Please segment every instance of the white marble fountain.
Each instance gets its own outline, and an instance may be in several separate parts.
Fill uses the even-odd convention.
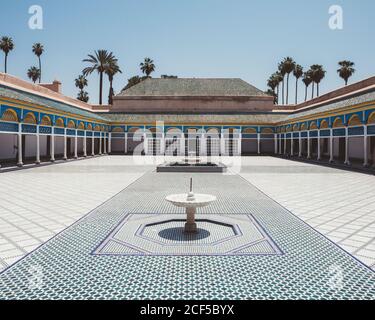
[[[176,194],[168,195],[166,198],[167,201],[178,207],[183,207],[186,209],[186,213],[187,217],[184,230],[185,233],[197,233],[197,226],[195,220],[196,213],[196,209],[200,207],[205,207],[209,205],[218,199],[215,196],[206,194],[194,194],[192,186],[192,177],[190,180],[190,192],[187,194]]]

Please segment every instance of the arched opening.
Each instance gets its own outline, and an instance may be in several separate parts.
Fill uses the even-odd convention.
[[[345,147],[346,149],[345,142],[345,126],[343,121],[341,117],[336,117],[333,121],[332,128],[333,126],[333,157],[334,161],[341,163],[344,163],[345,159]]]
[[[350,162],[354,165],[362,166],[364,162],[364,130],[362,122],[360,116],[357,114],[353,114],[348,121],[348,134],[349,132],[348,141],[348,157]]]
[[[257,155],[258,153],[257,131],[257,130],[258,129],[249,127],[250,128],[247,128],[243,129],[242,133],[241,146],[242,155]]]
[[[129,153],[133,153],[135,149],[139,144],[143,143],[144,139],[143,135],[144,131],[144,129],[140,127],[132,127],[128,129],[127,134],[127,145],[126,152]],[[142,152],[142,155],[144,155],[144,149]]]
[[[8,109],[4,111],[1,119],[2,121],[11,122],[17,122],[19,121],[17,113],[13,110],[12,109]]]
[[[329,125],[328,121],[324,119],[320,123],[320,148],[321,160],[325,160],[328,161],[330,157],[329,142]]]
[[[275,148],[275,144],[274,131],[272,128],[262,127],[260,131],[259,151],[261,155],[270,155],[274,154]]]
[[[312,121],[309,126],[310,136],[310,154],[311,158],[316,159],[317,159],[318,153],[318,133],[317,135],[318,126],[316,121]]]

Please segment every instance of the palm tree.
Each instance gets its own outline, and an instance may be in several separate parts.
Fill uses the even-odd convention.
[[[277,83],[277,89],[276,87],[277,93],[276,91],[277,97],[277,102],[279,105],[280,96],[279,92],[280,92],[279,88],[281,83],[283,82],[283,78],[282,74],[278,71],[274,73],[275,82]]]
[[[39,65],[40,75],[39,80],[39,84],[41,81],[42,72],[41,63],[41,55],[43,54],[44,50],[44,48],[42,44],[40,43],[35,43],[32,48],[33,53],[38,57]]]
[[[311,83],[312,83],[311,73],[312,72],[308,71],[303,74],[303,78],[302,80],[305,85],[305,101],[307,101],[308,88]]]
[[[298,100],[298,81],[303,75],[303,69],[301,65],[297,64],[296,64],[294,69],[293,72],[294,77],[295,75],[296,81],[296,87],[295,100],[295,104],[297,104]]]
[[[87,92],[82,90],[78,93],[77,98],[79,100],[87,103],[89,101],[89,97]]]
[[[356,70],[354,68],[355,63],[347,60],[343,60],[345,61],[341,61],[338,63],[340,67],[337,71],[338,72],[340,77],[344,79],[346,86],[348,83],[348,79],[354,74]]]
[[[286,97],[286,104],[288,104],[289,92],[289,79],[290,73],[292,73],[294,69],[296,64],[294,60],[290,57],[286,57],[281,63],[282,64],[282,68],[287,76],[287,80]]]
[[[285,93],[284,86],[285,80],[284,82],[286,72],[285,69],[284,65],[281,61],[281,63],[279,63],[278,68],[278,73],[281,77],[282,91],[281,97],[282,95],[282,103],[284,106],[284,99]]]
[[[5,36],[1,38],[0,43],[0,48],[5,54],[5,69],[4,67],[5,73],[7,73],[7,60],[9,52],[13,50],[14,49],[14,45],[13,41],[11,37],[10,37]]]
[[[103,81],[103,73],[105,72],[106,68],[106,67],[112,60],[116,60],[112,52],[108,52],[107,50],[98,50],[94,52],[94,55],[90,54],[89,53],[88,58],[83,60],[83,62],[88,62],[92,65],[83,69],[83,74],[86,76],[96,71],[99,73],[99,104],[102,105],[102,101]]]
[[[274,98],[274,102],[276,105],[277,101],[277,95],[275,91],[278,85],[278,79],[276,75],[277,74],[272,74],[269,79],[268,78],[267,84],[270,89],[265,93],[269,94],[271,92],[273,93],[271,94]]]
[[[86,102],[88,102],[89,98],[88,93],[83,89],[88,85],[88,81],[87,78],[83,75],[79,75],[75,80],[75,86],[80,89],[80,90],[77,96],[77,99]]]
[[[137,75],[138,76],[134,76],[128,79],[128,82],[126,86],[122,89],[123,91],[128,89],[133,86],[141,82],[143,79]]]
[[[117,59],[114,59],[108,63],[105,68],[106,69],[105,72],[108,76],[108,79],[110,84],[108,100],[108,104],[111,105],[112,105],[113,101],[114,90],[113,89],[113,80],[114,76],[118,73],[122,73],[119,66],[118,67]]]
[[[316,83],[317,85],[317,95],[319,98],[319,85],[322,79],[324,79],[326,72],[323,68],[323,67],[324,66],[315,64],[316,65],[312,65],[310,68],[312,71],[312,77],[313,83]]]
[[[33,66],[35,67],[31,67],[28,69],[27,76],[35,83],[40,77],[40,71],[37,67]]]
[[[145,57],[144,62],[140,63],[141,70],[145,75],[146,73],[146,77],[149,77],[151,73],[155,71],[155,66],[152,59],[148,58],[146,58]]]

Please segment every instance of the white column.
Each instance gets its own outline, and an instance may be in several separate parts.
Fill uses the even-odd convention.
[[[111,151],[111,141],[112,137],[111,132],[107,133],[109,134],[108,141],[108,152],[110,155]]]
[[[67,160],[67,141],[66,128],[64,128],[64,138],[63,136],[64,142],[64,152],[63,159],[66,160]]]
[[[333,130],[334,129],[330,128],[330,157],[329,162],[332,163],[334,162],[333,149]]]
[[[310,131],[307,131],[307,159],[311,159],[311,144],[310,135]]]
[[[238,137],[237,141],[238,145],[237,149],[238,151],[238,155],[241,156],[242,154],[242,133],[240,132],[238,133]]]
[[[277,139],[278,135],[276,134],[274,134],[274,153],[277,154],[278,152],[278,137]]]
[[[104,146],[104,154],[107,154],[107,135],[106,137],[107,133],[105,131],[104,134],[103,140]]]
[[[91,155],[94,156],[95,156],[95,134],[94,136],[95,132],[92,131],[91,134],[92,132],[91,140],[92,146],[92,150]]]
[[[287,147],[287,133],[285,133],[284,136],[284,155],[286,155]]]
[[[317,154],[317,159],[318,161],[321,160],[321,142],[320,133],[320,129],[318,129],[318,136],[317,149],[318,147]]]
[[[39,125],[37,125],[36,128],[36,162],[34,163],[39,164],[40,164],[41,160],[40,162],[40,140],[39,129]]]
[[[257,133],[257,150],[258,156],[261,152],[260,143],[260,133]]]
[[[222,129],[221,133],[220,142],[220,150],[221,156],[224,156],[225,154],[225,141],[224,132]]]
[[[22,125],[20,122],[18,125],[18,146],[17,144],[18,150],[18,155],[17,166],[21,167],[23,166],[22,149]]]
[[[83,149],[84,157],[87,157],[87,141],[86,130],[84,130],[83,146]]]
[[[298,136],[299,141],[298,139],[299,145],[299,150],[298,157],[300,157],[301,159],[302,155],[302,140],[301,131],[299,131],[299,138]]]
[[[368,159],[369,158],[368,149],[368,142],[367,129],[367,125],[365,125],[363,126],[364,132],[364,162],[363,164],[366,168],[369,164]]]
[[[289,133],[291,134],[290,145],[291,145],[291,149],[290,153],[292,153],[289,155],[293,156],[294,154],[294,132]]]
[[[144,151],[145,155],[148,155],[148,141],[146,133],[143,133],[143,143]]]
[[[99,155],[102,155],[102,133],[100,130],[99,134],[100,132],[99,139]]]
[[[75,137],[74,152],[74,158],[77,159],[78,157],[78,143],[77,128],[75,131]]]
[[[348,128],[346,125],[345,130],[345,162],[343,162],[347,165],[350,165],[351,164],[349,158],[349,139]]]
[[[124,153],[127,154],[128,150],[128,133],[125,133],[124,144]]]
[[[282,133],[280,133],[279,136],[279,153],[281,156],[282,152]]]
[[[52,130],[51,133],[51,150],[50,161],[53,162],[55,161],[55,153],[54,146],[55,148],[54,133],[54,128],[52,125],[51,130]]]
[[[182,131],[180,139],[180,147],[179,154],[180,156],[184,156],[185,154],[185,135]]]
[[[166,133],[162,132],[160,140],[160,154],[163,155],[165,154],[165,134]]]

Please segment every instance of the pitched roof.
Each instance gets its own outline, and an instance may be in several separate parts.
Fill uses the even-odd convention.
[[[149,78],[128,89],[123,91],[117,95],[118,97],[147,96],[227,96],[239,97],[244,96],[266,96],[266,94],[257,88],[238,78],[219,78],[213,79],[191,78],[170,78],[166,79],[154,78]]]

